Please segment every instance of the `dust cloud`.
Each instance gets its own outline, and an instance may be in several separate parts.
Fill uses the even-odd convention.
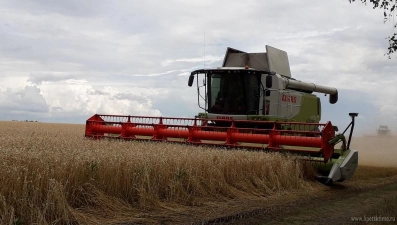
[[[383,136],[378,136],[376,134],[372,135],[366,135],[353,137],[350,148],[353,149],[358,150],[359,154],[359,165],[375,166],[384,167],[397,167],[397,135]]]

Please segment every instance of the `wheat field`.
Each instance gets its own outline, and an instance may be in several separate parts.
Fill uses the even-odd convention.
[[[0,122],[0,224],[101,224],[105,218],[107,224],[120,224],[120,221],[139,222],[151,222],[148,216],[157,209],[170,210],[176,206],[199,206],[206,202],[237,198],[241,196],[269,196],[292,190],[310,188],[313,184],[307,181],[306,177],[313,177],[313,169],[308,165],[304,165],[293,157],[274,153],[250,152],[183,145],[161,143],[112,141],[95,141],[84,138],[84,125],[56,124],[17,122]]]

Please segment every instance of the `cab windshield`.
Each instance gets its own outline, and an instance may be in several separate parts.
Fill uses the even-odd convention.
[[[260,78],[260,74],[251,74],[246,72],[228,73],[221,73],[217,73],[207,74],[207,80],[209,81],[207,93],[208,93],[208,112],[218,114],[243,115],[253,115],[258,114],[259,109]]]

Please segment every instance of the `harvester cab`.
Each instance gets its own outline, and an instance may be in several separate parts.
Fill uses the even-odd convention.
[[[195,76],[197,76],[198,104],[205,112],[198,115],[199,118],[218,119],[251,120],[278,121],[317,122],[321,121],[321,106],[320,99],[313,92],[329,94],[329,101],[332,105],[338,101],[338,92],[336,88],[329,87],[295,80],[291,76],[287,53],[284,51],[266,45],[267,52],[263,53],[248,53],[228,47],[221,67],[210,69],[204,69],[193,71],[189,77],[188,86],[192,86],[194,81]],[[201,77],[204,82],[200,84]]]
[[[313,92],[329,94],[329,101],[332,105],[338,101],[338,92],[335,88],[299,81],[292,78],[289,66],[287,53],[283,51],[266,45],[267,53],[247,53],[231,48],[227,49],[222,67],[210,69],[203,69],[192,71],[187,84],[192,87],[196,76],[201,77],[204,83],[196,79],[199,106],[205,111],[194,118],[155,117],[122,115],[103,115],[95,114],[87,120],[85,134],[86,138],[99,139],[106,138],[128,140],[137,140],[185,143],[197,145],[206,145],[224,148],[241,148],[247,150],[285,152],[298,155],[300,159],[313,162],[318,171],[320,181],[327,184],[350,179],[358,165],[358,151],[350,149],[350,145],[357,113],[350,113],[352,123],[340,134],[336,134],[337,129],[331,122],[319,123],[321,118],[321,109],[320,100]]]

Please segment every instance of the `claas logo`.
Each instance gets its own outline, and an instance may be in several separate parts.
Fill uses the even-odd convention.
[[[296,103],[297,99],[297,97],[295,96],[293,96],[282,94],[282,100],[283,102],[287,102]]]
[[[216,119],[220,119],[231,120],[233,119],[233,117],[227,116],[217,116]]]

